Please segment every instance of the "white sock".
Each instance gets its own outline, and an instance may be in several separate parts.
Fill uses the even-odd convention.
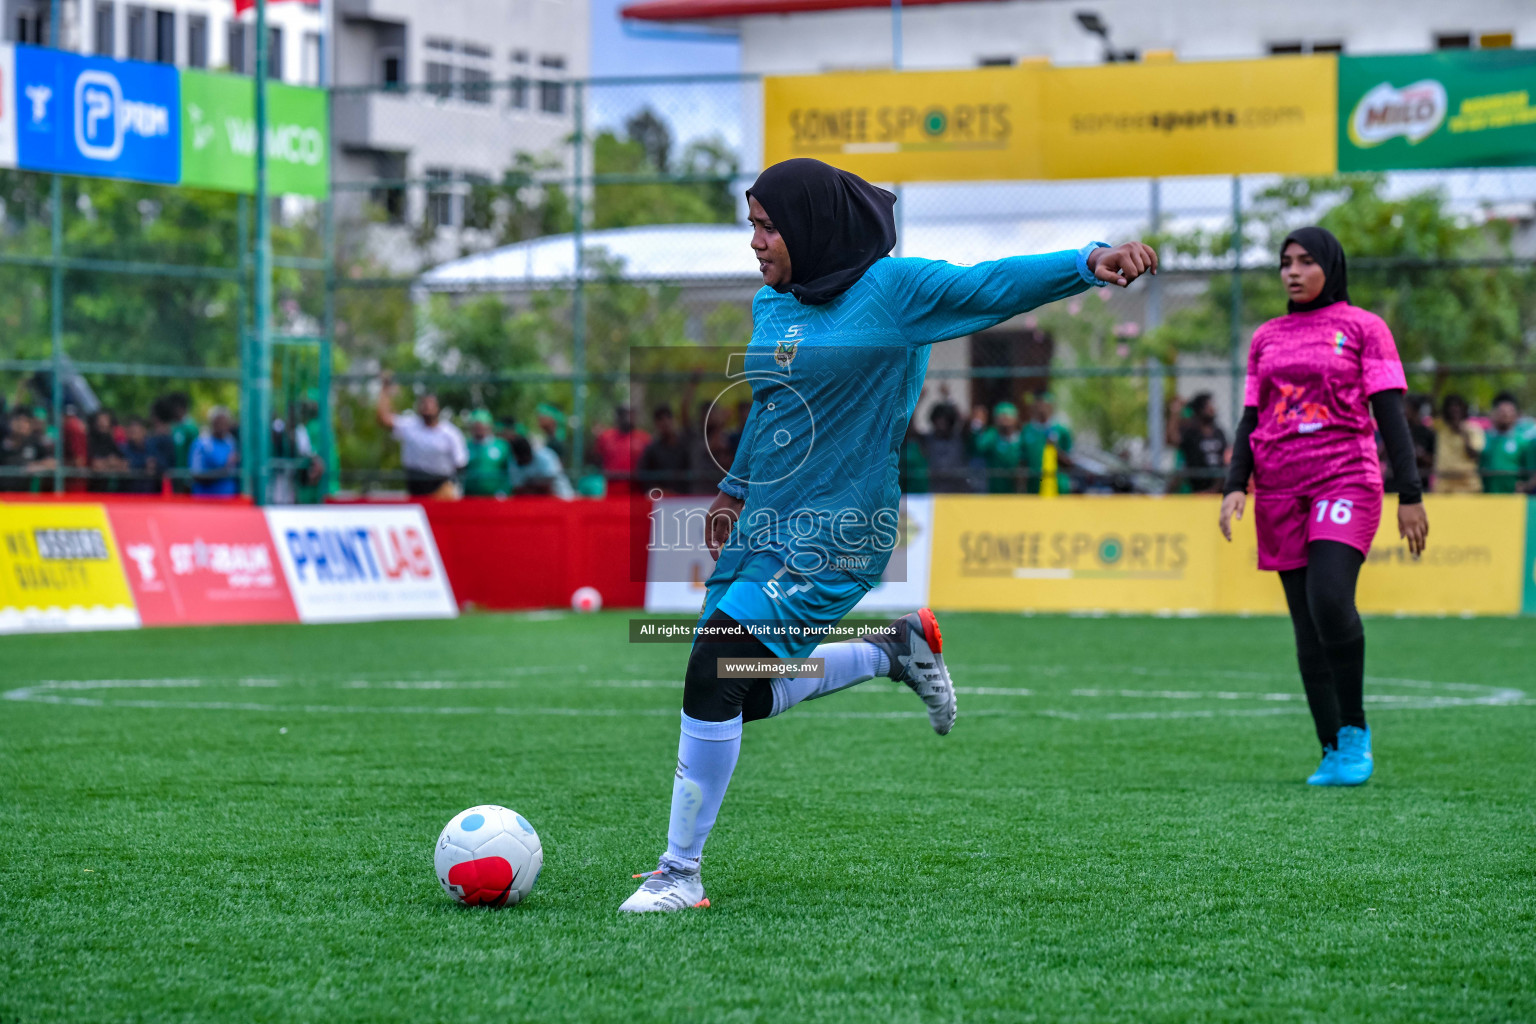
[[[673,791],[666,860],[689,871],[698,870],[703,846],[716,820],[739,755],[743,721],[740,715],[726,722],[710,722],[694,719],[683,713],[677,767]]]
[[[885,652],[873,644],[861,641],[819,645],[810,656],[825,659],[825,672],[823,678],[805,677],[771,680],[773,707],[770,717],[780,714],[799,703],[830,694],[878,676],[889,675],[889,660]]]

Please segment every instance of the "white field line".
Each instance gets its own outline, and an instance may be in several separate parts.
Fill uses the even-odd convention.
[[[677,714],[673,708],[619,709],[554,707],[373,706],[346,704],[275,704],[247,701],[203,701],[69,696],[90,691],[218,688],[232,686],[269,689],[290,686],[314,688],[315,679],[244,677],[236,679],[171,678],[153,679],[47,680],[1,693],[5,700],[75,706],[192,710],[225,710],[277,713],[549,716],[568,717],[664,716]],[[964,710],[966,717],[1040,716],[1076,720],[1144,720],[1263,716],[1305,713],[1300,693],[1232,691],[1105,689],[1077,688],[1069,693],[1079,699],[1118,699],[1260,701],[1271,707],[1245,708],[1089,712],[1049,708],[988,708]],[[1536,705],[1523,690],[1464,683],[1400,679],[1371,679],[1379,684],[1422,690],[1445,689],[1476,696],[1366,694],[1366,700],[1382,709],[1429,710],[1455,707]],[[332,685],[340,689],[437,690],[484,690],[521,688],[524,680],[452,680],[415,678],[403,680],[346,679]],[[858,719],[898,719],[924,717],[924,711],[798,710],[798,717]],[[655,679],[564,680],[563,686],[634,689],[680,689],[678,681]],[[1026,687],[955,687],[959,694],[1019,698],[1050,698]],[[571,673],[575,667],[524,666],[518,675],[541,675],[556,671]],[[870,682],[860,687],[863,692],[901,693],[905,686]],[[1252,673],[1244,677],[1275,678],[1270,674]]]

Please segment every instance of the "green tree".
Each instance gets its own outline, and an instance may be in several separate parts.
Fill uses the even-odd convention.
[[[1075,365],[1107,369],[1133,367],[1135,349],[1114,309],[1107,290],[1097,290],[1045,308],[1038,316],[1039,327],[1073,353]],[[1100,375],[1070,379],[1054,385],[1076,429],[1094,435],[1100,447],[1112,451],[1123,438],[1145,435],[1147,391],[1140,377]]]
[[[627,120],[623,137],[611,131],[600,132],[593,140],[593,164],[597,176],[623,176],[623,181],[596,185],[593,190],[593,227],[599,229],[636,226],[650,224],[725,223],[735,219],[736,205],[732,184],[740,162],[720,139],[695,140],[673,159],[674,142],[669,127],[649,106]]]

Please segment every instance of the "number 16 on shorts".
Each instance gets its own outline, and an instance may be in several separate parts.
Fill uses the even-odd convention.
[[[1380,522],[1382,499],[1380,494],[1372,494],[1364,488],[1351,488],[1345,493],[1328,493],[1313,499],[1307,530],[1308,541],[1329,540],[1347,544],[1367,554]]]
[[[1342,526],[1350,524],[1353,515],[1354,503],[1352,499],[1346,498],[1339,498],[1331,499],[1323,498],[1315,501],[1315,522],[1321,524],[1326,521]]]

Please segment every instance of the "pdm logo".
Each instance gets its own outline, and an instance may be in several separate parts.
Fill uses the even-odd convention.
[[[180,160],[179,83],[175,67],[137,62],[123,62],[19,45],[15,52],[15,78],[19,102],[17,161],[22,168],[173,183],[179,180]]]

